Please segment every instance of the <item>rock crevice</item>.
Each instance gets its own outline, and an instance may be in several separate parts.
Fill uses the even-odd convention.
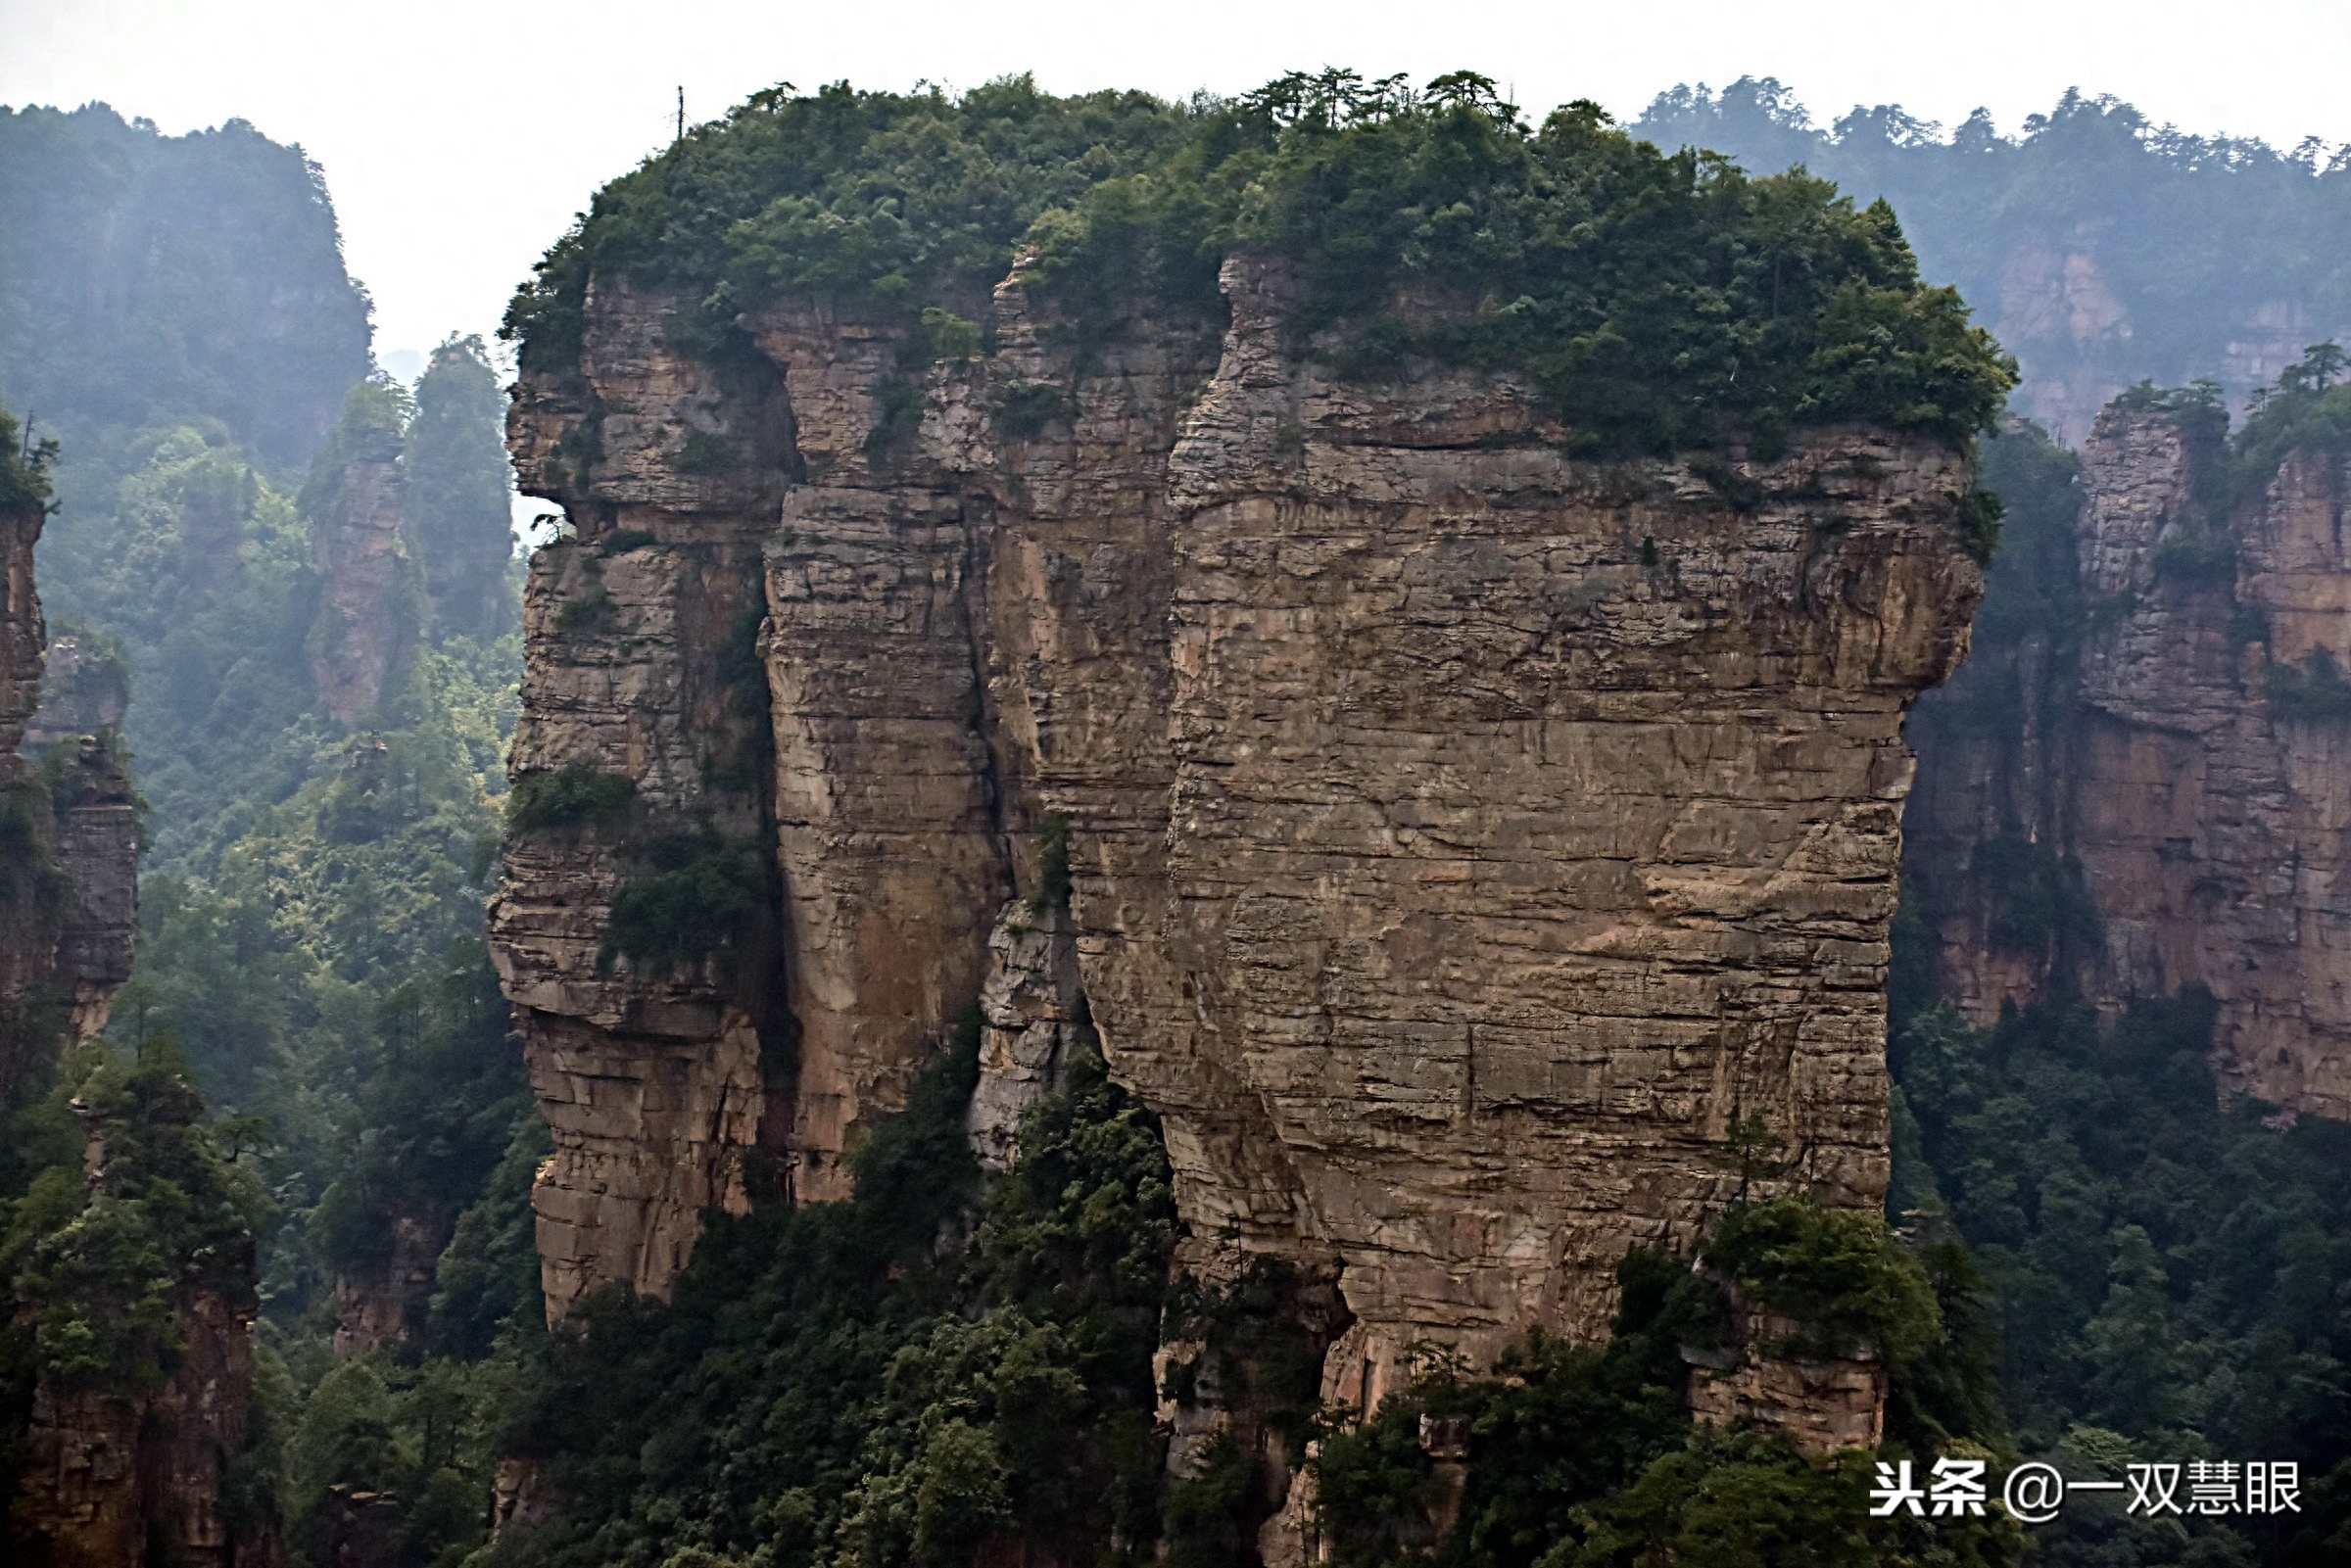
[[[1976,1023],[2058,989],[2085,995],[2111,1013],[2135,999],[2207,989],[2217,1005],[2214,1063],[2225,1086],[2300,1114],[2351,1117],[2351,699],[2338,674],[2351,666],[2351,463],[2338,451],[2293,451],[2258,491],[2224,511],[2211,499],[2226,453],[2168,412],[2117,404],[2103,412],[2084,450],[2076,544],[2082,626],[2033,638],[1921,714],[1925,782],[1911,813],[1916,861],[1936,918],[1935,945],[1943,982]],[[1998,722],[1968,722],[1998,680],[2014,684]]]
[[[1635,1242],[1689,1244],[1732,1193],[1716,1156],[1733,1121],[1760,1116],[1795,1156],[1788,1178],[1844,1207],[1878,1204],[1886,1185],[1885,966],[1910,762],[1902,715],[1961,658],[1981,578],[1955,523],[1967,459],[1942,443],[1857,427],[1804,432],[1782,455],[1576,460],[1517,379],[1423,367],[1381,384],[1340,380],[1287,340],[1282,269],[1245,257],[1225,265],[1226,328],[1140,314],[1081,350],[1016,275],[996,290],[988,354],[908,372],[902,329],[804,306],[772,307],[743,323],[775,374],[751,396],[668,348],[658,325],[682,301],[592,288],[579,371],[526,374],[509,427],[526,489],[563,502],[578,535],[534,561],[519,778],[577,762],[634,780],[641,814],[725,818],[767,834],[788,1041],[762,1053],[736,1022],[714,966],[599,973],[596,950],[626,867],[601,828],[513,840],[491,930],[558,1146],[537,1192],[551,1311],[606,1279],[663,1291],[705,1206],[735,1203],[750,1149],[776,1150],[801,1201],[845,1192],[843,1158],[979,998],[985,1016],[976,1136],[1000,1160],[1026,1099],[1080,1031],[1163,1122],[1193,1269],[1212,1275],[1262,1253],[1336,1276],[1353,1322],[1338,1378],[1393,1380],[1412,1340],[1442,1337],[1482,1357],[1535,1324],[1591,1338],[1607,1332],[1616,1259]],[[699,594],[763,619],[755,647],[774,753],[761,786],[721,798],[690,689],[717,666],[679,605]],[[1067,823],[1068,909],[1012,928],[1045,872],[1038,832]],[[722,471],[680,473],[690,427],[744,455]],[[603,550],[604,621],[577,611],[585,557]],[[753,458],[760,427],[791,430],[791,451]]]

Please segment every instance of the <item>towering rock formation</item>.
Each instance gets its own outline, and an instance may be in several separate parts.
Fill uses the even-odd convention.
[[[34,550],[46,516],[45,488],[24,464],[25,480],[0,485],[0,498],[22,493],[21,504],[0,504],[0,1103],[52,1061],[65,1037],[91,1038],[103,1029],[112,996],[128,975],[136,922],[137,825],[129,783],[104,726],[86,731],[65,727],[71,717],[110,718],[100,702],[88,714],[42,706],[46,631],[34,578]],[[29,739],[51,749],[47,767],[37,771],[22,750]],[[9,450],[0,458],[14,463],[15,423],[0,415]]]
[[[525,374],[508,428],[525,490],[561,501],[577,533],[533,559],[517,789],[552,805],[510,840],[491,938],[557,1144],[535,1192],[551,1314],[605,1280],[665,1292],[708,1205],[739,1209],[772,1168],[801,1201],[846,1191],[843,1161],[975,999],[986,999],[983,1140],[999,1140],[1068,1031],[1092,1030],[1114,1073],[1163,1117],[1193,1271],[1213,1281],[1269,1253],[1335,1280],[1354,1323],[1327,1357],[1326,1393],[1377,1397],[1410,1341],[1437,1336],[1481,1356],[1531,1325],[1605,1333],[1615,1259],[1636,1240],[1687,1242],[1738,1183],[1718,1160],[1733,1120],[1760,1117],[1789,1146],[1790,1182],[1854,1208],[1878,1204],[1887,1178],[1883,985],[1909,759],[1903,712],[1961,657],[1980,580],[1954,523],[1966,463],[1945,445],[1852,427],[1805,433],[1778,459],[1571,461],[1537,398],[1513,378],[1429,370],[1384,384],[1335,381],[1285,348],[1282,269],[1245,258],[1225,263],[1226,331],[1137,316],[1084,355],[1014,276],[994,293],[991,352],[908,376],[903,327],[788,305],[745,319],[757,351],[715,368],[676,349],[663,323],[687,302],[596,280],[577,368]],[[680,911],[687,962],[636,962],[631,931],[650,907]],[[1068,910],[1038,893],[1045,824],[1067,825]],[[696,911],[739,910],[715,940]]]
[[[312,676],[321,702],[337,722],[348,725],[377,703],[414,643],[417,632],[417,585],[402,528],[406,485],[399,429],[365,425],[348,417],[331,487],[316,505],[314,550],[322,600],[312,638]]]
[[[1911,810],[1912,861],[1933,915],[1943,983],[1978,1022],[2062,984],[2110,1008],[2201,985],[2219,1002],[2215,1061],[2227,1087],[2298,1112],[2351,1117],[2351,693],[2338,675],[2351,660],[2351,547],[2344,531],[2351,473],[2340,451],[2293,451],[2259,489],[2226,511],[2225,455],[2209,423],[2125,402],[2106,408],[2084,450],[2078,538],[2079,625],[2037,632],[1920,710],[1921,788]]]
[[[93,1039],[104,1026],[111,998],[128,974],[135,929],[138,837],[132,792],[107,727],[119,715],[99,682],[66,681],[40,714],[45,632],[33,577],[33,550],[47,512],[39,472],[17,460],[15,422],[0,416],[0,1100],[13,1112],[69,1042]],[[223,1465],[243,1445],[250,1382],[251,1259],[249,1238],[242,1254],[191,1271],[170,1305],[178,1351],[162,1385],[125,1393],[81,1369],[67,1378],[39,1371],[22,1443],[21,1494],[11,1501],[7,1538],[13,1559],[57,1568],[114,1568],[164,1553],[171,1560],[226,1568],[231,1544],[219,1509]],[[106,1189],[111,1173],[106,1113],[74,1100],[89,1131],[84,1165],[92,1194]],[[195,1108],[183,1084],[161,1119],[183,1128]],[[19,750],[28,732],[50,748],[37,767]],[[239,1284],[197,1283],[222,1269]]]

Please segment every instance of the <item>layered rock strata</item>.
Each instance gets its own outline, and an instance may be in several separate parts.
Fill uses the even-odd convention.
[[[0,873],[0,1095],[53,1059],[64,1038],[91,1039],[103,1030],[113,995],[128,976],[136,929],[138,832],[134,794],[108,730],[84,734],[72,720],[120,718],[106,703],[43,703],[45,628],[33,576],[34,548],[46,515],[36,507],[0,517],[0,791],[9,863]],[[48,751],[48,766],[36,775],[27,744]]]
[[[1913,852],[1935,907],[1942,980],[1976,1022],[2061,986],[2116,1010],[2135,998],[2207,988],[2218,1004],[2214,1057],[2225,1086],[2298,1113],[2351,1117],[2351,698],[2338,677],[2351,663],[2351,461],[2340,451],[2298,450],[2226,517],[2210,509],[2218,447],[2201,449],[2171,414],[2110,406],[2083,450],[2082,503],[2077,538],[2084,625],[2066,637],[2038,640],[2006,677],[2018,685],[2013,721],[1944,724],[1940,706],[1921,715],[1925,782],[1912,809]],[[2030,874],[2075,901],[2061,926],[2012,919],[2019,844],[2029,847]]]
[[[348,725],[379,701],[415,641],[420,585],[404,537],[405,478],[400,435],[393,430],[367,429],[357,432],[326,514],[316,521],[313,547],[322,598],[311,647],[312,677],[321,702],[338,723]]]
[[[1225,330],[1141,317],[1080,353],[1014,277],[990,301],[991,353],[921,371],[916,418],[901,329],[790,306],[745,320],[768,375],[691,362],[660,329],[680,301],[593,286],[578,372],[525,375],[509,429],[526,489],[561,501],[579,535],[535,559],[518,780],[577,762],[635,782],[637,827],[582,826],[520,838],[493,912],[492,938],[558,1146],[536,1193],[552,1312],[606,1279],[664,1290],[706,1204],[738,1204],[765,1147],[804,1201],[845,1191],[844,1158],[977,998],[987,998],[993,1094],[1017,1100],[1050,1063],[1032,1025],[1091,1028],[1114,1074],[1162,1117],[1193,1270],[1214,1282],[1264,1253],[1336,1275],[1352,1324],[1327,1356],[1326,1395],[1376,1400],[1414,1339],[1443,1338],[1481,1357],[1537,1322],[1587,1338],[1607,1331],[1615,1259],[1636,1241],[1689,1244],[1737,1184],[1718,1157],[1734,1120],[1760,1117],[1789,1146],[1789,1182],[1845,1207],[1878,1204],[1886,1182],[1885,972],[1908,757],[1902,714],[1958,661],[1981,580],[1954,524],[1966,462],[1943,445],[1857,428],[1807,433],[1783,457],[1577,462],[1521,383],[1433,369],[1378,386],[1334,380],[1285,345],[1286,281],[1277,266],[1227,262]],[[599,969],[600,933],[649,823],[768,832],[778,917],[724,965]],[[774,753],[762,789],[729,792],[706,690],[726,659],[710,629],[764,612],[756,645]],[[1076,998],[1062,989],[1058,927],[1016,933],[998,918],[1039,886],[1038,827],[1066,821]],[[746,952],[781,974],[784,1016],[762,1054]],[[582,610],[594,560],[609,609]]]
[[[13,1109],[70,1042],[92,1040],[103,1030],[112,997],[128,975],[136,927],[138,832],[133,792],[107,727],[120,712],[105,703],[77,703],[78,686],[61,702],[41,709],[46,634],[33,575],[33,555],[46,514],[38,503],[0,515],[0,1103]],[[253,1307],[191,1285],[172,1304],[180,1351],[166,1386],[128,1398],[40,1376],[34,1382],[7,1535],[11,1549],[53,1568],[108,1568],[163,1556],[196,1565],[226,1564],[229,1538],[218,1513],[222,1465],[243,1444],[251,1369],[248,1325]],[[105,1178],[104,1141],[93,1126],[85,1165],[93,1186]],[[38,760],[19,753],[28,736],[47,750]],[[95,719],[98,733],[83,733],[74,721]]]

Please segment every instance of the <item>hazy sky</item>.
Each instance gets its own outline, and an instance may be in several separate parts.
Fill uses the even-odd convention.
[[[1743,73],[1780,76],[1825,120],[1858,102],[1894,102],[1949,124],[1980,104],[2007,130],[2072,86],[2118,95],[2185,129],[2351,143],[2351,0],[1970,0],[1933,5],[1911,0],[1618,0],[1606,4],[1442,0],[1285,3],[1281,0],[1180,0],[1155,5],[1021,0],[992,4],[577,0],[561,5],[438,0],[370,5],[290,0],[0,0],[0,103],[69,106],[97,98],[176,132],[241,116],[274,138],[300,143],[323,167],[340,214],[350,265],[376,299],[379,351],[427,348],[451,330],[491,331],[513,286],[598,186],[668,140],[681,83],[690,119],[705,119],[776,80],[906,87],[923,78],[956,87],[1026,69],[1051,91],[1135,85],[1170,95],[1245,89],[1284,71],[1346,64],[1372,75],[1470,68],[1498,78],[1536,115],[1568,98],[1594,97],[1626,119],[1676,82],[1725,83]]]

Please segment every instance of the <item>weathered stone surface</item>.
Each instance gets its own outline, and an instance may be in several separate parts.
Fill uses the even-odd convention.
[[[333,1352],[337,1358],[408,1341],[435,1280],[435,1265],[444,1240],[423,1220],[408,1214],[394,1214],[391,1219],[391,1245],[387,1256],[370,1266],[337,1273],[331,1287],[334,1306]]]
[[[1060,907],[1032,908],[1028,900],[1016,900],[1006,908],[989,936],[987,976],[981,993],[980,1075],[966,1120],[981,1166],[998,1174],[1011,1170],[1019,1159],[1018,1134],[1023,1116],[1054,1087],[1064,1068],[1078,1053],[1099,1049],[1086,1011],[1078,965],[1074,924]]]
[[[400,435],[388,430],[368,430],[356,439],[326,516],[316,519],[313,546],[322,600],[312,640],[312,676],[321,701],[337,722],[347,725],[377,703],[413,645],[417,634],[418,583],[402,529],[406,488]]]
[[[645,832],[701,829],[761,845],[768,836],[765,697],[754,647],[764,612],[759,552],[790,476],[789,410],[674,351],[662,331],[672,301],[609,290],[595,300],[595,343],[576,381],[524,381],[509,413],[509,437],[524,490],[565,502],[579,535],[537,551],[526,588],[524,709],[509,759],[516,780],[576,765],[633,782],[637,797],[630,823],[565,827],[510,839],[489,922],[492,948],[556,1144],[533,1190],[550,1315],[604,1281],[663,1295],[691,1250],[705,1209],[745,1210],[743,1154],[789,1116],[792,1084],[763,1085],[758,1067],[775,938],[759,937],[732,965],[719,957],[654,974],[601,952],[612,897],[642,867],[636,851]],[[672,464],[694,433],[740,446],[743,463],[734,473],[681,473]]]
[[[61,739],[120,730],[128,708],[128,676],[120,656],[107,656],[84,636],[69,635],[58,638],[48,645],[39,706],[23,735],[25,747],[40,747]]]
[[[138,921],[137,864],[141,849],[135,793],[113,746],[101,736],[85,736],[68,742],[74,748],[52,797],[56,823],[56,859],[68,889],[53,963],[54,981],[70,1000],[72,1027],[76,1040],[90,1041],[104,1032],[113,996],[130,976]]]
[[[89,1040],[103,1030],[113,995],[128,976],[136,931],[138,833],[134,793],[105,729],[121,716],[114,681],[87,683],[86,701],[69,714],[38,706],[44,687],[44,625],[32,576],[33,548],[44,515],[34,510],[0,519],[0,577],[7,596],[0,608],[0,787],[13,789],[14,862],[0,876],[0,1090],[56,1051],[65,1035]],[[19,746],[70,747],[47,787],[27,777],[27,761]],[[60,728],[62,717],[102,720],[93,733]],[[75,665],[81,649],[67,639],[67,663]]]
[[[35,581],[35,548],[45,521],[45,511],[35,507],[0,513],[0,784],[12,783],[22,774],[19,752],[27,724],[41,702],[46,632]]]
[[[2351,550],[2343,526],[2351,479],[2342,455],[2298,451],[2230,518],[2207,517],[2197,496],[2199,454],[2165,414],[2108,408],[2085,449],[2079,552],[2087,622],[2072,658],[2045,645],[2026,651],[2019,674],[2023,736],[1928,726],[1921,743],[1929,777],[1913,824],[1919,859],[1936,868],[1964,868],[1938,899],[1940,963],[1947,988],[1979,1023],[2062,982],[2115,1010],[2131,999],[2205,986],[2220,1003],[2215,1059],[2227,1086],[2300,1113],[2351,1115],[2351,725],[2344,716],[2300,715],[2273,700],[2273,683],[2307,672],[2314,655],[2351,664]],[[2095,929],[2017,949],[1991,928],[2001,891],[1986,844],[2022,841],[2067,869],[2095,912]]]
[[[126,1395],[57,1386],[45,1377],[35,1385],[21,1490],[11,1520],[11,1537],[48,1568],[117,1568],[153,1561],[158,1553],[195,1568],[231,1568],[232,1562],[267,1560],[267,1541],[249,1532],[235,1541],[220,1511],[225,1467],[245,1447],[253,1370],[250,1330],[257,1305],[249,1293],[233,1300],[215,1290],[183,1285],[171,1305],[178,1349],[163,1386]],[[93,1135],[89,1159],[93,1182],[104,1172],[103,1144]]]
[[[553,1309],[602,1278],[664,1288],[641,1236],[692,1237],[656,1173],[722,1168],[754,1141],[781,1149],[803,1200],[841,1192],[840,1161],[976,995],[988,999],[998,1095],[1030,1082],[1033,1023],[1066,1024],[1059,957],[1027,953],[996,916],[1036,884],[1035,829],[1049,812],[1071,824],[1070,937],[1083,1005],[1113,1071],[1163,1117],[1194,1271],[1215,1279],[1261,1252],[1332,1272],[1354,1322],[1327,1358],[1326,1393],[1377,1399],[1413,1339],[1443,1338],[1481,1357],[1537,1322],[1587,1337],[1606,1331],[1615,1259],[1635,1241],[1688,1242],[1730,1193],[1712,1154],[1735,1117],[1762,1116],[1796,1156],[1789,1179],[1846,1207],[1876,1205],[1887,1178],[1883,983],[1908,758],[1902,713],[1960,658],[1980,578],[1953,526],[1965,463],[1943,446],[1859,429],[1811,433],[1776,461],[1584,463],[1561,455],[1534,399],[1511,379],[1430,372],[1377,388],[1334,382],[1285,351],[1279,271],[1233,261],[1223,341],[1178,323],[1132,321],[1079,367],[1014,281],[996,291],[991,356],[925,371],[920,423],[888,424],[895,332],[792,306],[746,323],[779,384],[727,389],[659,348],[657,301],[593,292],[581,377],[526,377],[511,429],[527,487],[564,500],[582,537],[535,562],[520,774],[577,759],[631,776],[670,818],[701,808],[664,774],[664,727],[714,658],[654,624],[662,594],[612,584],[613,629],[558,626],[552,607],[580,553],[617,527],[762,551],[781,968],[798,1043],[793,1084],[760,1083],[757,1052],[723,1046],[717,1000],[658,1039],[640,1020],[670,981],[594,974],[593,954],[618,873],[600,832],[514,844],[492,931],[567,1170],[603,1161],[598,1225],[566,1217],[586,1175],[543,1176],[538,1201]],[[689,424],[739,442],[759,421],[791,428],[793,450],[696,489],[672,485],[652,459]],[[656,1069],[696,1085],[658,1131],[635,1123]]]
[[[1761,1354],[1761,1350],[1799,1332],[1803,1326],[1788,1318],[1737,1314],[1737,1348],[1726,1354],[1724,1366],[1694,1364],[1688,1393],[1694,1418],[1714,1425],[1744,1425],[1782,1436],[1800,1451],[1823,1454],[1846,1449],[1875,1449],[1883,1439],[1887,1374],[1875,1359],[1840,1358],[1810,1361]]]

